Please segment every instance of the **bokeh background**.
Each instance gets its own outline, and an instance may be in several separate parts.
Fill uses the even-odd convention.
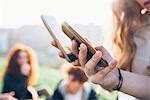
[[[52,16],[56,18],[61,25],[62,20],[63,21],[69,22],[78,32],[86,36],[91,39],[94,43],[99,42],[103,45],[110,35],[112,31],[112,23],[111,4],[112,0],[0,0],[0,56],[0,90],[2,86],[2,81],[3,79],[2,74],[4,70],[4,66],[6,61],[6,56],[10,48],[16,43],[22,43],[27,45],[33,48],[36,52],[38,56],[40,68],[38,83],[34,86],[35,88],[44,87],[52,91],[54,90],[57,84],[60,80],[64,78],[64,75],[61,70],[64,65],[65,67],[66,62],[57,56],[58,50],[54,48],[50,45],[50,41],[52,40],[44,26],[40,18],[41,15],[44,14]],[[102,100],[112,100],[116,98],[116,93],[110,93],[104,90],[99,86],[99,90],[98,94],[100,94]]]

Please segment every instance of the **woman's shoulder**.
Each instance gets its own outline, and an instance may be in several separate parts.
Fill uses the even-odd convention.
[[[4,80],[5,81],[9,81],[7,80],[12,81],[16,81],[17,83],[17,78],[15,78],[12,74],[8,73],[6,75],[5,73]]]

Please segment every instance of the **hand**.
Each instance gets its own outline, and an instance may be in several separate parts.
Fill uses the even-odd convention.
[[[15,94],[14,92],[9,92],[11,93],[5,93],[0,95],[0,100],[18,100],[12,96],[16,95]]]
[[[51,45],[57,48],[58,49],[59,49],[56,42],[53,40],[52,42],[51,40]],[[61,58],[64,58],[64,55],[60,50],[59,55]]]
[[[78,49],[76,48],[78,48],[77,44],[75,40],[73,40],[72,43],[72,50],[73,54],[79,57],[79,60],[77,60],[72,64],[84,67],[86,73],[89,78],[92,82],[96,84],[100,84],[104,86],[106,87],[104,88],[110,89],[114,88],[118,83],[118,75],[117,68],[115,68],[117,64],[117,61],[112,58],[112,57],[106,49],[102,46],[98,44],[95,47],[95,48],[97,51],[95,55],[93,55],[93,57],[88,61],[86,60],[87,52],[87,48],[85,44],[81,44],[80,46],[80,50],[78,54]],[[95,70],[94,70],[97,65],[97,64],[101,58],[104,58],[109,64],[106,68],[99,70],[101,71],[95,72]],[[52,40],[51,44],[57,48],[58,48],[54,40],[53,42]],[[64,56],[62,52],[60,52],[59,55],[62,58],[64,58]],[[102,68],[100,65],[99,68]]]
[[[29,64],[23,64],[21,67],[21,73],[26,76],[27,76],[31,73],[30,72],[31,69]]]
[[[72,42],[73,47],[72,45],[71,50],[71,52],[73,52],[74,55],[78,57],[78,50],[75,49],[78,47],[76,41],[74,39]],[[52,42],[51,40],[51,45],[57,48],[58,49],[59,49],[56,42],[53,40]],[[58,54],[61,58],[65,59],[65,58],[64,54],[60,51]],[[74,65],[79,66],[80,66],[79,60],[74,61],[76,62],[72,62]],[[73,49],[75,51],[72,51]]]
[[[77,45],[76,41],[72,41],[72,50],[73,54],[77,55],[79,59],[80,65],[85,68],[84,69],[87,75],[92,82],[96,84],[100,84],[104,86],[106,88],[110,90],[116,87],[118,83],[118,72],[117,68],[115,68],[117,64],[117,61],[112,58],[112,57],[106,49],[102,46],[98,44],[95,47],[95,48],[97,51],[95,55],[93,55],[93,57],[88,61],[86,60],[87,52],[87,46],[85,44],[81,44],[80,47],[79,55],[77,49]],[[101,58],[105,59],[109,64],[106,68],[101,69],[102,67],[103,66],[98,66],[99,69],[100,67],[100,71],[95,71],[95,67],[97,67],[97,63],[99,62]]]
[[[79,55],[79,59],[81,66],[83,66],[86,73],[90,81],[96,84],[100,84],[104,86],[106,89],[111,90],[117,86],[118,82],[118,74],[116,66],[117,65],[117,61],[113,59],[112,58],[111,56],[103,46],[98,45],[95,47],[97,50],[96,52],[89,61],[86,60],[87,52],[87,46],[85,44],[81,44],[80,47]],[[97,72],[96,70],[95,72],[95,67],[97,67],[97,65],[101,58],[104,58],[108,63],[109,61],[109,65],[105,68],[102,69]],[[101,68],[102,68],[102,66],[98,66]]]

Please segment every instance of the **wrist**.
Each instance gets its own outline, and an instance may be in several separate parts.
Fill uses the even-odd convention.
[[[118,90],[118,92],[121,88],[123,83],[123,78],[121,72],[121,71],[118,67],[117,70],[117,75],[116,73],[117,78],[116,85],[113,89],[114,90]]]
[[[115,78],[114,76],[114,80],[111,88],[115,88],[119,82],[118,76],[119,77],[118,69],[116,68],[114,68],[113,71]]]

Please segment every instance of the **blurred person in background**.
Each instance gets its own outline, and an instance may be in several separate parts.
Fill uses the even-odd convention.
[[[116,90],[121,91],[130,95],[134,96],[138,98],[149,100],[150,98],[150,45],[150,0],[114,0],[113,6],[114,28],[114,33],[112,34],[113,42],[109,41],[109,45],[112,44],[112,47],[110,51],[115,51],[112,53],[113,57],[110,54],[102,45],[98,44],[94,47],[97,51],[88,62],[86,59],[87,53],[87,47],[83,42],[80,46],[80,50],[78,53],[78,46],[76,41],[74,39],[72,42],[72,50],[73,54],[77,56],[79,59],[74,62],[74,64],[79,66],[83,66],[87,75],[92,82],[96,84],[99,84],[105,87],[106,89],[111,90]],[[106,59],[108,63],[108,66],[98,71],[95,71],[95,67],[98,67],[97,65],[101,58]],[[56,47],[57,47],[55,41],[52,41],[52,45]],[[64,58],[64,56],[61,51],[60,54],[59,52],[60,57]],[[117,58],[117,60],[113,59],[114,58],[112,57]]]
[[[14,97],[18,99],[37,99],[38,97],[38,96],[35,90],[32,88],[30,87],[36,83],[37,77],[38,67],[37,58],[34,51],[30,48],[24,45],[20,44],[15,44],[17,45],[13,46],[8,54],[8,61],[6,66],[6,70],[4,76],[2,93],[7,93],[13,91],[15,93]]]
[[[96,92],[91,88],[89,84],[84,84],[86,83],[88,79],[86,75],[81,67],[77,67],[71,66],[67,68],[67,78],[59,82],[56,89],[55,89],[54,93],[52,97],[52,100],[98,100],[97,97]]]

